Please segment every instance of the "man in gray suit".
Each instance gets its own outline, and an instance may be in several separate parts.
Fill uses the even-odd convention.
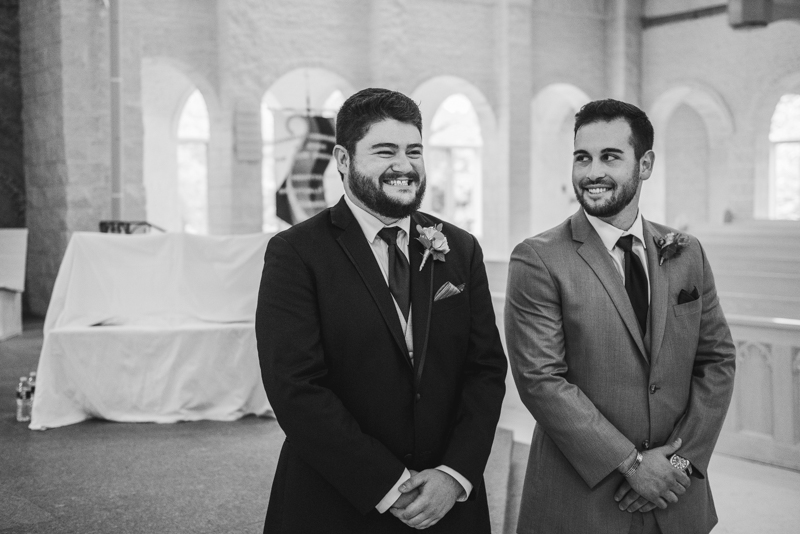
[[[615,100],[589,102],[576,116],[572,182],[581,209],[562,224],[518,245],[511,256],[505,315],[506,334],[513,373],[521,398],[536,420],[518,523],[519,533],[708,533],[717,521],[707,477],[707,467],[731,399],[736,351],[717,297],[713,276],[701,245],[695,238],[643,219],[638,207],[642,183],[650,177],[654,162],[652,125],[640,108]]]

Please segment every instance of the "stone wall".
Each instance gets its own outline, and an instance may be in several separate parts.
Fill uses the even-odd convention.
[[[504,258],[515,243],[529,234],[530,187],[530,101],[538,90],[554,82],[571,82],[593,97],[608,94],[608,67],[604,52],[609,23],[605,0],[536,1],[522,0],[307,0],[291,2],[265,2],[261,0],[146,0],[122,3],[123,142],[124,219],[135,220],[147,217],[144,172],[146,125],[158,124],[144,107],[142,95],[159,87],[159,81],[141,78],[168,68],[201,92],[208,106],[211,128],[208,150],[209,221],[212,234],[260,231],[261,224],[260,161],[237,157],[237,142],[255,142],[237,135],[236,124],[256,112],[264,93],[283,76],[300,68],[324,69],[356,90],[370,85],[393,88],[410,94],[441,77],[471,93],[484,108],[478,112],[487,124],[483,191],[484,233],[482,240],[487,257]],[[30,177],[28,206],[32,241],[29,278],[35,281],[31,294],[37,313],[43,313],[70,232],[96,229],[99,220],[110,217],[110,115],[108,9],[98,0],[29,1],[21,9],[25,115],[26,170]],[[168,126],[173,117],[164,117],[161,123]]]
[[[730,124],[732,132],[723,136],[721,151],[725,155],[712,161],[709,173],[709,222],[722,223],[726,212],[736,220],[746,220],[765,215],[768,174],[768,134],[771,117],[780,96],[786,92],[800,92],[800,22],[786,21],[774,23],[763,29],[733,30],[729,25],[726,13],[710,17],[673,23],[646,29],[643,34],[643,102],[648,112],[659,107],[677,91],[684,90],[687,97],[675,99],[670,108],[673,112],[682,102],[690,105],[704,117],[709,137],[717,136]],[[664,122],[657,125],[656,136],[663,135],[671,112]],[[705,2],[696,1],[697,7],[704,7]],[[671,188],[673,184],[663,184],[664,189]]]
[[[22,95],[20,74],[19,23],[19,0],[0,0],[0,228],[25,227],[25,185],[23,163],[22,119],[21,114]]]
[[[200,89],[207,104],[211,126],[208,150],[209,230],[217,234],[261,231],[261,162],[236,147],[259,143],[257,128],[239,128],[258,120],[260,100],[275,83],[299,69],[322,70],[351,90],[378,85],[421,96],[427,126],[432,118],[430,99],[457,91],[469,95],[484,126],[483,245],[487,258],[505,260],[515,244],[538,229],[534,208],[555,191],[564,210],[569,209],[570,177],[563,164],[541,164],[542,154],[567,154],[568,130],[564,126],[584,100],[611,96],[639,103],[655,119],[658,150],[673,150],[669,157],[657,158],[657,166],[680,159],[682,142],[665,142],[668,131],[675,141],[696,121],[683,120],[670,124],[676,109],[687,104],[699,117],[706,131],[692,157],[709,163],[705,186],[672,180],[662,167],[647,184],[646,212],[652,220],[666,220],[667,187],[673,199],[702,192],[709,222],[722,221],[725,211],[742,220],[759,212],[763,194],[765,128],[780,92],[800,82],[800,38],[796,22],[780,22],[762,30],[733,31],[724,15],[642,29],[642,17],[653,17],[711,5],[707,0],[372,0],[298,0],[290,2],[255,0],[145,0],[123,3],[123,219],[146,219],[145,161],[150,181],[158,159],[148,159],[147,148],[171,133],[189,90]],[[72,231],[97,229],[98,220],[110,217],[110,109],[108,10],[100,0],[27,0],[19,5],[21,72],[28,227],[31,231],[30,296],[35,312],[44,313],[59,262]],[[175,101],[170,115],[170,104],[149,102],[152,94]],[[541,123],[552,102],[559,110]],[[161,127],[159,135],[148,137],[147,128]]]

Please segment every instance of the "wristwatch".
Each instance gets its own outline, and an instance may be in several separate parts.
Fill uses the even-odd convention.
[[[682,457],[677,454],[673,454],[670,459],[670,462],[672,466],[688,474],[691,474],[691,466],[690,462],[686,459]]]

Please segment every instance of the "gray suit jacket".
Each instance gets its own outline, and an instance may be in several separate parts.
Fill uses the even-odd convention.
[[[664,534],[708,533],[717,521],[706,470],[732,395],[736,351],[716,294],[712,272],[699,242],[694,237],[680,255],[659,265],[658,249],[653,240],[675,230],[643,220],[651,293],[648,334],[643,338],[621,278],[600,238],[581,209],[561,225],[519,244],[511,255],[505,314],[506,335],[513,374],[522,399],[536,420],[518,525],[519,533],[628,533],[632,514],[619,510],[613,496],[623,477],[615,470],[634,448],[658,447],[678,437],[684,441],[679,453],[690,460],[696,472],[691,485],[677,503],[654,513]],[[679,305],[678,296],[682,288],[691,293],[696,286],[700,298]]]

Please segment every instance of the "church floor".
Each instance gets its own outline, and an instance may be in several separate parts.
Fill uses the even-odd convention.
[[[26,321],[24,335],[0,343],[0,534],[43,533],[66,534],[180,532],[232,534],[261,533],[271,480],[284,434],[273,419],[249,417],[233,422],[206,421],[165,425],[112,423],[94,420],[37,433],[14,420],[14,391],[18,378],[35,368],[42,342],[41,320]],[[799,532],[800,524],[800,472],[785,470],[715,454],[709,469],[720,519],[714,534],[763,534]],[[533,421],[524,409],[507,402],[500,425],[514,432],[515,443],[510,454],[510,473],[505,521],[496,521],[497,507],[493,506],[493,524],[502,525],[496,534],[513,533]],[[487,478],[487,485],[497,484]]]

